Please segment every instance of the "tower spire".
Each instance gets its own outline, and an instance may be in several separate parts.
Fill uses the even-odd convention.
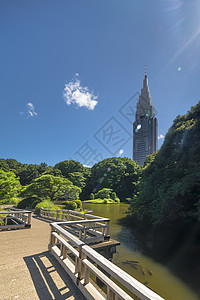
[[[145,74],[143,82],[143,88],[148,87],[148,83],[147,72],[147,65],[145,65]]]
[[[145,65],[145,78],[147,78],[147,65]]]

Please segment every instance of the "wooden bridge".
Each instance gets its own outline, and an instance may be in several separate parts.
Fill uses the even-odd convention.
[[[2,279],[0,282],[0,299],[5,300],[12,299],[101,299],[117,300],[122,299],[128,300],[135,299],[140,299],[163,300],[162,298],[145,286],[140,283],[132,277],[96,251],[101,244],[110,243],[109,230],[109,219],[71,211],[49,210],[41,209],[41,217],[33,216],[31,228],[26,230],[16,230],[4,231],[0,233],[0,276]],[[50,223],[49,219],[54,219],[55,223]],[[51,229],[49,243],[49,224]],[[98,284],[97,277],[102,284]],[[47,245],[50,251],[47,251]]]
[[[10,229],[14,228],[14,229],[27,227],[31,227],[31,216],[32,212],[31,211],[16,209],[12,208],[12,209],[8,211],[0,212],[0,229]]]

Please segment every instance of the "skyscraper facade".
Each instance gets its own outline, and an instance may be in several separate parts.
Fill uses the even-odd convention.
[[[157,119],[155,116],[155,111],[150,92],[148,85],[148,80],[147,76],[146,67],[145,68],[145,76],[143,82],[143,87],[141,90],[141,95],[139,96],[139,100],[137,104],[137,108],[135,118],[133,125],[133,158],[139,165],[143,165],[145,160],[146,156],[151,154],[157,151],[158,139],[158,124]]]

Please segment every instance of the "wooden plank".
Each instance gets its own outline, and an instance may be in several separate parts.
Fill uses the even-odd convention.
[[[69,251],[70,249],[70,251],[75,257],[79,257],[79,252],[75,249],[66,241],[60,236],[55,232],[52,232],[52,235],[56,237],[62,244],[66,246]]]
[[[108,285],[110,289],[122,299],[125,300],[133,300],[133,298],[131,297],[118,286],[109,278],[102,272],[90,262],[86,259],[85,259],[82,261],[85,266],[92,271],[94,275],[98,277],[107,287]]]
[[[76,279],[77,277],[75,273],[75,265],[71,262],[69,258],[67,258],[63,260],[60,257],[61,251],[57,248],[59,247],[55,246],[53,248],[52,246],[50,250],[51,252],[61,265],[70,277],[72,278],[73,282],[76,282]]]
[[[90,247],[86,245],[82,247],[83,254],[84,253],[95,262],[103,269],[112,276],[119,282],[125,286],[127,288],[134,294],[143,300],[165,300],[135,279],[127,273],[109,261]]]
[[[101,294],[100,293],[94,286],[94,285],[89,282],[88,284],[84,284],[84,279],[82,279],[79,283],[78,287],[87,300],[106,300],[106,298]]]
[[[101,235],[102,236],[94,237],[87,238],[83,240],[85,243],[86,244],[92,243],[96,243],[99,242],[104,241],[104,237]]]
[[[68,221],[62,222],[64,221],[58,222],[56,222],[56,224],[60,225],[64,224],[63,225],[66,223],[67,224],[81,224],[94,223],[96,221],[100,222],[99,221],[101,220],[97,219],[99,220],[91,219],[93,220],[89,220],[75,221]],[[108,221],[110,220],[106,218],[102,218],[101,221],[102,222]]]
[[[93,215],[89,214],[86,213],[85,216],[91,218],[99,219],[103,219],[103,217]],[[108,220],[109,220],[109,219],[108,218]]]
[[[112,239],[111,239],[107,241],[102,241],[101,243],[97,243],[97,244],[90,245],[91,248],[100,250],[101,249],[105,248],[106,247],[110,247],[120,245],[120,242],[116,241]]]
[[[16,224],[12,225],[0,225],[0,229],[8,229],[11,228],[9,229],[15,228],[13,229],[17,228],[15,229],[20,228],[25,228],[25,224],[21,224],[17,225],[19,224]]]
[[[58,225],[56,224],[58,223],[51,223],[50,226],[52,226],[55,230],[61,234],[67,239],[74,243],[77,246],[82,246],[85,244],[77,238],[76,237],[65,230]]]

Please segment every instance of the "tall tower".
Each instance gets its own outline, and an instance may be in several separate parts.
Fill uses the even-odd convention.
[[[143,165],[145,160],[146,156],[151,154],[157,151],[158,137],[158,125],[157,120],[155,116],[155,111],[150,92],[148,85],[147,69],[145,65],[145,76],[143,82],[143,87],[141,90],[141,95],[139,96],[139,100],[137,104],[137,108],[135,117],[135,121],[133,124],[133,158],[139,165]]]

